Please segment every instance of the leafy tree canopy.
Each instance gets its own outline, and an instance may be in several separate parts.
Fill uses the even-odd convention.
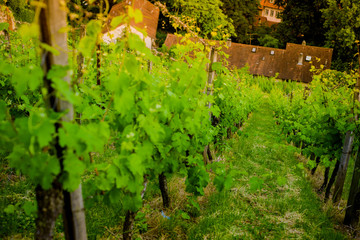
[[[289,42],[296,43],[301,43],[304,39],[308,45],[322,46],[325,40],[325,30],[323,26],[324,22],[324,19],[322,15],[321,9],[326,8],[327,4],[326,0],[305,0],[301,1],[295,0],[277,0],[275,3],[279,6],[283,6],[284,10],[281,15],[282,17],[282,22],[277,26],[277,32],[281,42],[285,43]]]
[[[24,22],[32,22],[35,14],[35,12],[34,10],[29,3],[32,1],[26,0],[0,0],[0,4],[4,4],[8,6],[11,10],[16,20]]]
[[[357,56],[355,56],[357,51],[356,40],[360,40],[360,0],[328,0],[329,7],[322,10],[325,20],[324,25],[326,29],[326,46],[334,48],[333,61],[333,68],[340,70],[344,70],[354,68],[357,64]]]
[[[226,39],[231,35],[235,35],[235,31],[231,19],[227,16],[225,14],[221,8],[223,3],[219,0],[176,0],[172,1],[168,0],[159,1],[166,5],[171,13],[172,14],[181,18],[181,20],[191,26],[195,27],[195,30],[199,32],[202,37],[210,39]],[[167,19],[162,16],[160,19],[159,27],[165,28],[167,31],[172,32],[176,31],[176,23],[174,28],[169,25],[169,19]],[[156,2],[155,0],[151,0],[152,3]]]
[[[236,36],[231,37],[234,42],[244,43],[248,43],[247,42],[249,38],[247,35],[249,32],[249,27],[254,25],[255,17],[258,13],[258,0],[222,0],[223,4],[221,8],[228,17],[232,19],[235,30]]]

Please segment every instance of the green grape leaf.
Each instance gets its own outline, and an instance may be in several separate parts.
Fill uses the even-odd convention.
[[[105,79],[105,83],[104,83],[109,92],[114,92],[117,94],[122,94],[123,91],[128,91],[128,89],[130,85],[131,79],[129,75],[124,72],[122,72],[119,74],[117,74],[113,72],[114,73],[110,73]]]
[[[189,169],[188,170],[188,176],[185,182],[186,186],[186,191],[190,193],[192,193],[196,196],[200,196],[204,195],[204,190],[203,190],[207,185],[209,181],[209,175],[204,166],[196,166]]]
[[[211,65],[211,69],[214,71],[217,71],[218,73],[218,71],[223,69],[224,68],[221,62],[215,62]]]
[[[9,64],[5,61],[2,60],[0,63],[0,73],[5,74],[3,75],[7,75],[13,73],[14,69],[15,69],[13,65]]]
[[[58,51],[56,48],[55,48],[45,43],[41,42],[40,45],[44,50],[51,53],[56,56],[60,55],[59,49]]]
[[[312,169],[315,167],[316,167],[316,161],[314,160],[310,160],[307,162],[307,164],[311,170]]]
[[[112,189],[109,193],[109,199],[111,204],[115,204],[121,202],[122,198],[122,193],[120,189]]]
[[[79,185],[81,181],[81,177],[86,167],[85,163],[83,161],[79,160],[77,156],[72,153],[68,152],[65,157],[63,162],[65,174],[62,177],[63,188],[71,192],[75,190]]]
[[[134,17],[135,23],[139,23],[143,21],[143,15],[140,9],[135,9],[134,13]]]
[[[121,115],[125,115],[129,113],[128,112],[132,110],[135,104],[134,94],[130,91],[125,91],[119,96],[120,95],[115,95],[114,100],[114,107]]]
[[[32,135],[37,137],[37,140],[39,144],[40,148],[47,146],[52,139],[52,135],[55,133],[55,129],[54,122],[51,122],[51,120],[45,113],[41,112],[36,112],[31,114],[29,118],[29,126],[31,126],[30,131]]]
[[[186,151],[189,148],[190,144],[190,140],[188,136],[179,132],[172,134],[172,145],[177,151],[182,152]]]
[[[96,44],[97,39],[96,37],[84,36],[80,41],[78,46],[78,50],[83,54],[83,56],[88,58],[91,57],[92,54]]]
[[[20,34],[24,41],[28,41],[33,38],[39,38],[40,31],[39,24],[35,23],[31,23],[33,24],[22,24],[18,30]]]
[[[105,173],[98,174],[100,175],[96,177],[95,182],[96,187],[100,190],[107,191],[108,191],[112,188],[114,184],[113,185],[113,180],[111,180],[107,178]]]
[[[10,205],[7,206],[4,210],[5,213],[10,214],[14,214],[15,210],[15,206],[10,204]]]
[[[25,70],[25,68],[19,68],[14,71],[14,72],[11,80],[17,94],[19,96],[23,95],[27,88],[28,84],[28,78],[29,76],[28,71]]]
[[[127,194],[123,197],[122,201],[124,209],[125,210],[130,210],[134,212],[136,212],[141,208],[143,203],[141,198],[140,194],[130,194],[132,195]]]
[[[129,166],[128,164],[129,169],[134,175],[143,176],[144,172],[145,172],[145,168],[143,164],[143,160],[140,155],[136,154],[132,154],[128,157],[129,161]]]
[[[87,36],[96,36],[100,33],[102,28],[101,23],[101,21],[99,20],[90,20],[88,24],[86,26],[86,32]]]
[[[81,112],[81,118],[82,120],[87,119],[99,119],[103,116],[104,112],[99,106],[95,105],[87,105]]]
[[[164,130],[155,117],[151,116],[149,116],[139,115],[138,118],[137,117],[140,126],[147,134],[150,138],[153,143],[157,143],[161,141],[165,136],[165,132]]]
[[[191,219],[189,215],[185,212],[182,212],[181,215],[182,218],[186,220],[187,220]]]
[[[33,178],[39,178],[39,184],[41,184],[42,188],[45,189],[50,189],[52,183],[54,179],[60,172],[60,165],[58,159],[57,159],[53,156],[51,156],[47,154],[40,154],[32,159],[32,162],[31,167],[33,168],[28,170],[32,172],[28,174]]]
[[[59,143],[61,147],[67,147],[76,150],[77,153],[81,153],[85,151],[86,147],[84,144],[82,146],[79,142],[78,136],[79,137],[80,136],[79,131],[80,131],[80,127],[76,124],[68,122],[63,122],[62,125],[62,129],[61,127],[58,131],[59,139]]]
[[[125,17],[125,15],[119,15],[121,16],[117,16],[112,19],[111,24],[110,24],[112,29],[113,29],[117,28],[120,24],[124,23]]]
[[[36,202],[30,201],[26,201],[22,207],[23,208],[26,215],[28,216],[32,216],[36,214],[37,212],[37,207]]]

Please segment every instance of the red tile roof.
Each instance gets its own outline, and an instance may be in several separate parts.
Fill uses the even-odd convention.
[[[270,1],[268,0],[261,0],[260,3],[259,9],[264,9],[264,7],[272,8],[275,9],[284,10],[284,8],[282,7],[280,7],[274,4],[275,3],[270,3]]]
[[[111,22],[113,18],[126,13],[126,6],[132,5],[134,9],[140,9],[143,15],[143,22],[137,23],[131,21],[130,25],[138,28],[145,29],[149,37],[155,39],[157,30],[158,21],[160,12],[158,7],[146,0],[135,0],[133,1],[129,0],[125,0],[115,5],[111,8],[107,24],[108,26],[104,32],[108,31]]]
[[[299,45],[301,44],[286,43],[286,49],[281,49],[258,46],[235,43],[231,43],[231,46],[223,51],[229,55],[228,62],[230,67],[241,68],[247,66],[248,64],[250,73],[256,75],[261,75],[269,77],[274,77],[279,72],[278,78],[283,79],[290,79],[295,81],[308,82],[312,81],[313,72],[309,72],[313,65],[317,70],[323,65],[325,69],[329,69],[331,66],[332,55],[333,49],[319,47]],[[169,48],[176,44],[181,44],[181,38],[172,34],[168,34],[164,44]],[[299,56],[303,56],[302,63],[299,65]],[[310,60],[306,60],[306,57],[310,57]],[[320,60],[313,61],[318,58]]]

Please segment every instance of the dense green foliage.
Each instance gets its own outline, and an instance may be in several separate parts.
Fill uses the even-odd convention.
[[[264,91],[270,92],[270,102],[281,128],[287,135],[288,140],[301,144],[304,153],[318,155],[326,166],[333,159],[338,158],[344,133],[349,130],[356,130],[353,115],[358,113],[358,104],[353,102],[353,92],[354,79],[358,76],[328,71],[316,76],[309,91],[285,83],[273,89],[271,84],[254,78],[243,71],[229,71],[221,61],[210,66],[209,52],[216,50],[222,56],[221,48],[210,43],[194,43],[185,36],[180,44],[168,51],[157,54],[146,48],[144,43],[138,36],[126,31],[123,38],[107,45],[101,44],[102,20],[89,20],[86,26],[86,36],[76,40],[76,35],[71,36],[72,58],[68,66],[52,66],[45,76],[41,65],[40,52],[45,51],[57,54],[58,50],[39,41],[37,24],[23,25],[17,33],[11,33],[9,44],[1,46],[0,71],[1,96],[0,101],[0,149],[1,163],[8,172],[25,175],[26,185],[30,187],[39,186],[44,189],[50,189],[55,181],[59,181],[63,189],[71,192],[84,182],[87,206],[99,200],[98,205],[116,209],[120,215],[129,210],[136,212],[143,207],[142,192],[146,181],[155,182],[159,174],[184,178],[188,200],[187,208],[194,210],[192,217],[201,211],[197,197],[206,195],[204,189],[211,182],[222,193],[231,190],[235,177],[250,172],[230,168],[228,161],[205,164],[203,153],[206,146],[215,146],[218,155],[228,147],[225,138],[237,133],[250,114],[258,108]],[[200,2],[178,1],[174,7],[185,6],[181,9],[188,16],[182,20],[195,24],[193,28],[212,38],[225,38],[231,30],[231,25],[222,25],[225,19],[220,10],[220,2],[202,9]],[[23,228],[7,228],[11,233],[32,228],[36,210],[33,195],[29,194],[30,202],[16,203],[17,199],[7,199],[0,203],[5,206],[3,213],[12,216],[12,223],[18,218],[13,213],[28,215]],[[274,181],[279,185],[284,185],[285,177],[264,172],[263,176],[249,177],[250,194],[262,189],[265,180]],[[141,12],[129,9],[129,17],[114,17],[112,26],[117,26],[122,20],[125,25],[133,19],[141,19]],[[72,107],[58,113],[53,107],[58,103],[50,101],[55,97],[70,103]],[[215,83],[208,84],[209,73],[205,69],[213,69],[216,73]],[[75,119],[65,120],[64,115],[75,109]],[[141,213],[136,220],[142,229],[146,229]],[[188,213],[180,212],[180,216],[187,221],[191,218]],[[69,73],[74,81],[69,84],[63,80]],[[78,65],[76,55],[83,56],[83,64]],[[209,12],[219,17],[211,23]],[[1,217],[0,222],[6,222],[5,218]],[[74,17],[75,21],[83,21]]]
[[[11,168],[26,176],[33,185],[38,185],[45,189],[50,189],[55,179],[59,179],[64,190],[71,191],[75,190],[86,174],[86,187],[92,198],[105,194],[106,203],[121,207],[122,211],[129,210],[135,211],[142,207],[141,193],[145,177],[154,182],[159,173],[186,175],[186,190],[195,197],[191,202],[196,206],[196,197],[204,194],[203,188],[207,186],[210,180],[202,155],[205,146],[215,141],[221,144],[224,138],[222,133],[238,131],[233,124],[245,121],[250,111],[256,108],[261,92],[257,88],[246,89],[246,85],[219,63],[213,64],[213,69],[219,74],[214,86],[207,84],[208,76],[206,69],[209,47],[186,40],[186,44],[177,46],[171,50],[172,58],[156,56],[147,48],[138,36],[127,33],[123,39],[109,45],[102,45],[100,55],[95,50],[102,29],[100,21],[91,19],[86,28],[86,34],[75,46],[85,58],[81,85],[75,78],[71,86],[62,80],[70,70],[73,74],[79,69],[74,60],[69,66],[53,66],[46,76],[57,98],[67,101],[73,105],[78,119],[65,122],[62,118],[66,112],[56,113],[49,104],[50,95],[43,81],[44,75],[37,55],[41,48],[56,54],[57,50],[36,40],[36,25],[24,25],[20,30],[22,39],[14,38],[13,42],[20,43],[19,49],[2,49],[4,53],[0,66],[2,85],[6,87],[6,94],[2,96],[0,103],[0,140],[1,152]],[[214,181],[219,190],[231,188],[232,179],[226,174],[225,165],[216,164],[218,175]],[[113,152],[107,161],[92,161],[89,153],[104,154],[108,151]],[[210,112],[222,121],[217,125],[213,125],[209,118]],[[204,89],[214,87],[214,95],[205,94]],[[21,56],[22,51],[33,49],[33,54]],[[61,159],[56,158],[60,148],[63,155]],[[96,84],[99,72],[101,85]],[[101,66],[96,63],[95,58],[100,58]],[[18,114],[13,113],[16,108],[22,111]],[[7,57],[11,50],[13,60]],[[52,144],[58,140],[59,146]]]
[[[355,40],[360,41],[360,1],[356,0],[344,0],[340,1],[328,0],[328,8],[322,9],[323,16],[325,20],[324,25],[326,29],[326,46],[329,47],[334,48],[334,53],[333,57],[332,68],[342,71],[350,69],[355,69],[358,64],[358,58],[356,54],[358,51]]]
[[[332,166],[341,155],[345,135],[347,131],[355,131],[357,122],[353,118],[359,111],[359,103],[354,100],[354,86],[357,78],[357,74],[351,75],[331,70],[327,70],[316,76],[307,89],[303,87],[295,89],[286,95],[282,93],[282,89],[275,88],[271,92],[271,105],[279,124],[286,135],[289,142],[293,142],[302,148],[302,153],[308,156],[317,156],[326,167]],[[309,162],[311,168],[315,167],[315,161]]]
[[[327,3],[326,0],[312,0],[304,1],[288,0],[284,1],[280,0],[276,2],[279,5],[284,7],[284,11],[282,13],[282,20],[277,27],[277,35],[280,41],[284,43],[288,42],[301,44],[304,39],[308,45],[320,46],[324,44],[325,38],[324,19],[321,10],[327,7]]]
[[[30,5],[28,0],[0,0],[0,4],[5,4],[10,7],[16,20],[18,21],[25,22],[29,22],[29,23],[33,21],[35,14],[35,12],[32,6]]]
[[[223,3],[219,0],[208,0],[204,1],[194,0],[179,0],[171,1],[165,0],[160,2],[166,5],[168,9],[173,16],[178,17],[183,22],[188,25],[191,29],[199,34],[199,36],[209,39],[224,40],[235,34],[233,23],[230,17],[225,14],[222,8]],[[158,26],[160,33],[163,31],[172,33],[176,32],[183,33],[185,29],[181,28],[178,23],[169,19],[167,16],[160,14],[160,20]],[[149,2],[156,2],[156,0],[152,0]]]
[[[232,36],[232,41],[240,43],[247,43],[249,38],[246,34],[250,33],[255,21],[255,17],[258,13],[258,1],[250,0],[242,1],[244,0],[222,0],[223,4],[221,8],[228,17],[232,20],[234,27],[236,35]]]

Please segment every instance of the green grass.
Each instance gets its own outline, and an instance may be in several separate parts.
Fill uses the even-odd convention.
[[[232,165],[233,169],[237,169],[239,173],[236,177],[235,185],[230,191],[213,194],[202,212],[197,224],[191,227],[188,235],[189,239],[327,239],[347,239],[340,233],[335,231],[332,223],[327,215],[322,210],[322,204],[314,192],[312,187],[306,179],[304,171],[295,155],[297,149],[291,145],[287,145],[280,134],[280,130],[274,122],[268,106],[266,102],[259,110],[255,112],[245,127],[241,135],[230,142],[231,149],[226,155]]]

